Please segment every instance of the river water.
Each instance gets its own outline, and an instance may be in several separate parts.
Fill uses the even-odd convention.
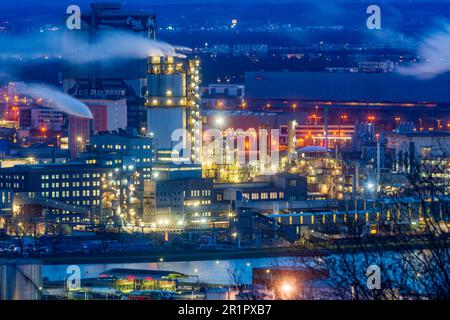
[[[259,268],[281,266],[297,266],[301,263],[292,257],[272,257],[268,258],[237,259],[217,260],[187,261],[165,262],[131,263],[78,264],[81,270],[82,278],[92,278],[97,277],[103,272],[109,269],[116,268],[175,271],[189,275],[194,275],[199,277],[199,281],[204,283],[228,285],[233,283],[250,284],[252,281],[252,268]],[[44,265],[43,270],[43,276],[51,280],[64,280],[67,276],[66,270],[69,265]]]

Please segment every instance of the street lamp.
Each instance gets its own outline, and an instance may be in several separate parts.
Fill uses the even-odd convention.
[[[293,282],[289,282],[286,280],[282,282],[279,287],[279,290],[281,297],[279,298],[288,300],[292,299],[295,299],[297,295],[296,294],[296,288],[294,284],[291,283]]]

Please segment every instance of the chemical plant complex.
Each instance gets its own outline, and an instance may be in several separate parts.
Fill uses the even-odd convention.
[[[333,276],[329,266],[302,269],[291,265],[273,266],[249,260],[265,257],[323,256],[333,253],[389,250],[393,252],[425,249],[432,237],[448,250],[450,177],[450,73],[422,78],[407,76],[399,71],[416,58],[405,40],[401,48],[382,47],[372,44],[355,50],[353,42],[340,47],[333,43],[302,46],[261,43],[259,37],[249,43],[224,45],[209,39],[207,43],[175,46],[162,40],[173,40],[179,27],[164,20],[160,26],[158,12],[130,9],[114,3],[96,3],[83,8],[79,27],[55,26],[65,46],[77,48],[44,59],[61,64],[54,70],[58,81],[38,87],[33,80],[16,77],[2,78],[0,96],[0,276],[6,275],[27,289],[17,290],[0,280],[0,298],[9,299],[233,299],[259,299],[342,298],[319,283]],[[225,279],[230,270],[218,269],[213,281],[201,268],[167,270],[166,261],[211,260],[203,269],[219,268],[231,259],[242,259],[242,270],[248,270],[248,280]],[[86,265],[79,289],[65,283],[67,274],[54,266],[79,264],[148,262],[160,263],[158,269],[128,268],[89,269]],[[238,34],[248,32],[237,18],[230,17],[231,24],[221,28],[211,26],[208,32]],[[414,293],[396,288],[393,298],[428,298],[423,288]],[[300,32],[344,32],[339,28],[311,29],[299,27]],[[343,299],[357,299],[359,291],[349,284]],[[16,270],[18,265],[37,284],[30,287]],[[332,64],[344,53],[347,64]],[[273,24],[268,34],[286,26]],[[239,79],[231,72],[243,68]],[[304,290],[306,281],[311,284],[311,292]],[[242,66],[246,58],[253,67]],[[290,69],[297,61],[302,67]],[[63,20],[72,18],[69,10]],[[211,76],[215,67],[219,76]]]

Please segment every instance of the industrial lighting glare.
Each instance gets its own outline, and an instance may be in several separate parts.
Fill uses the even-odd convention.
[[[289,294],[293,291],[293,287],[292,284],[288,283],[283,283],[281,286],[281,291],[287,294]]]
[[[223,126],[225,122],[225,118],[222,116],[218,116],[217,118],[216,116],[215,123],[218,126]]]
[[[375,187],[374,183],[372,182],[368,182],[366,185],[367,190],[369,191],[373,191]]]

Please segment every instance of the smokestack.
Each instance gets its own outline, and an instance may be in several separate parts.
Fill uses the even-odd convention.
[[[296,143],[295,145],[296,140],[296,126],[297,124],[295,120],[292,120],[288,122],[288,154],[289,156],[295,153],[295,152]]]
[[[326,148],[328,148],[328,108],[326,105],[324,108],[324,131],[325,131],[324,133],[325,143],[324,143]]]
[[[379,137],[377,140],[377,159],[376,176],[376,190],[379,191],[380,185],[380,168],[381,162],[380,164],[381,159],[381,155],[380,144]]]

